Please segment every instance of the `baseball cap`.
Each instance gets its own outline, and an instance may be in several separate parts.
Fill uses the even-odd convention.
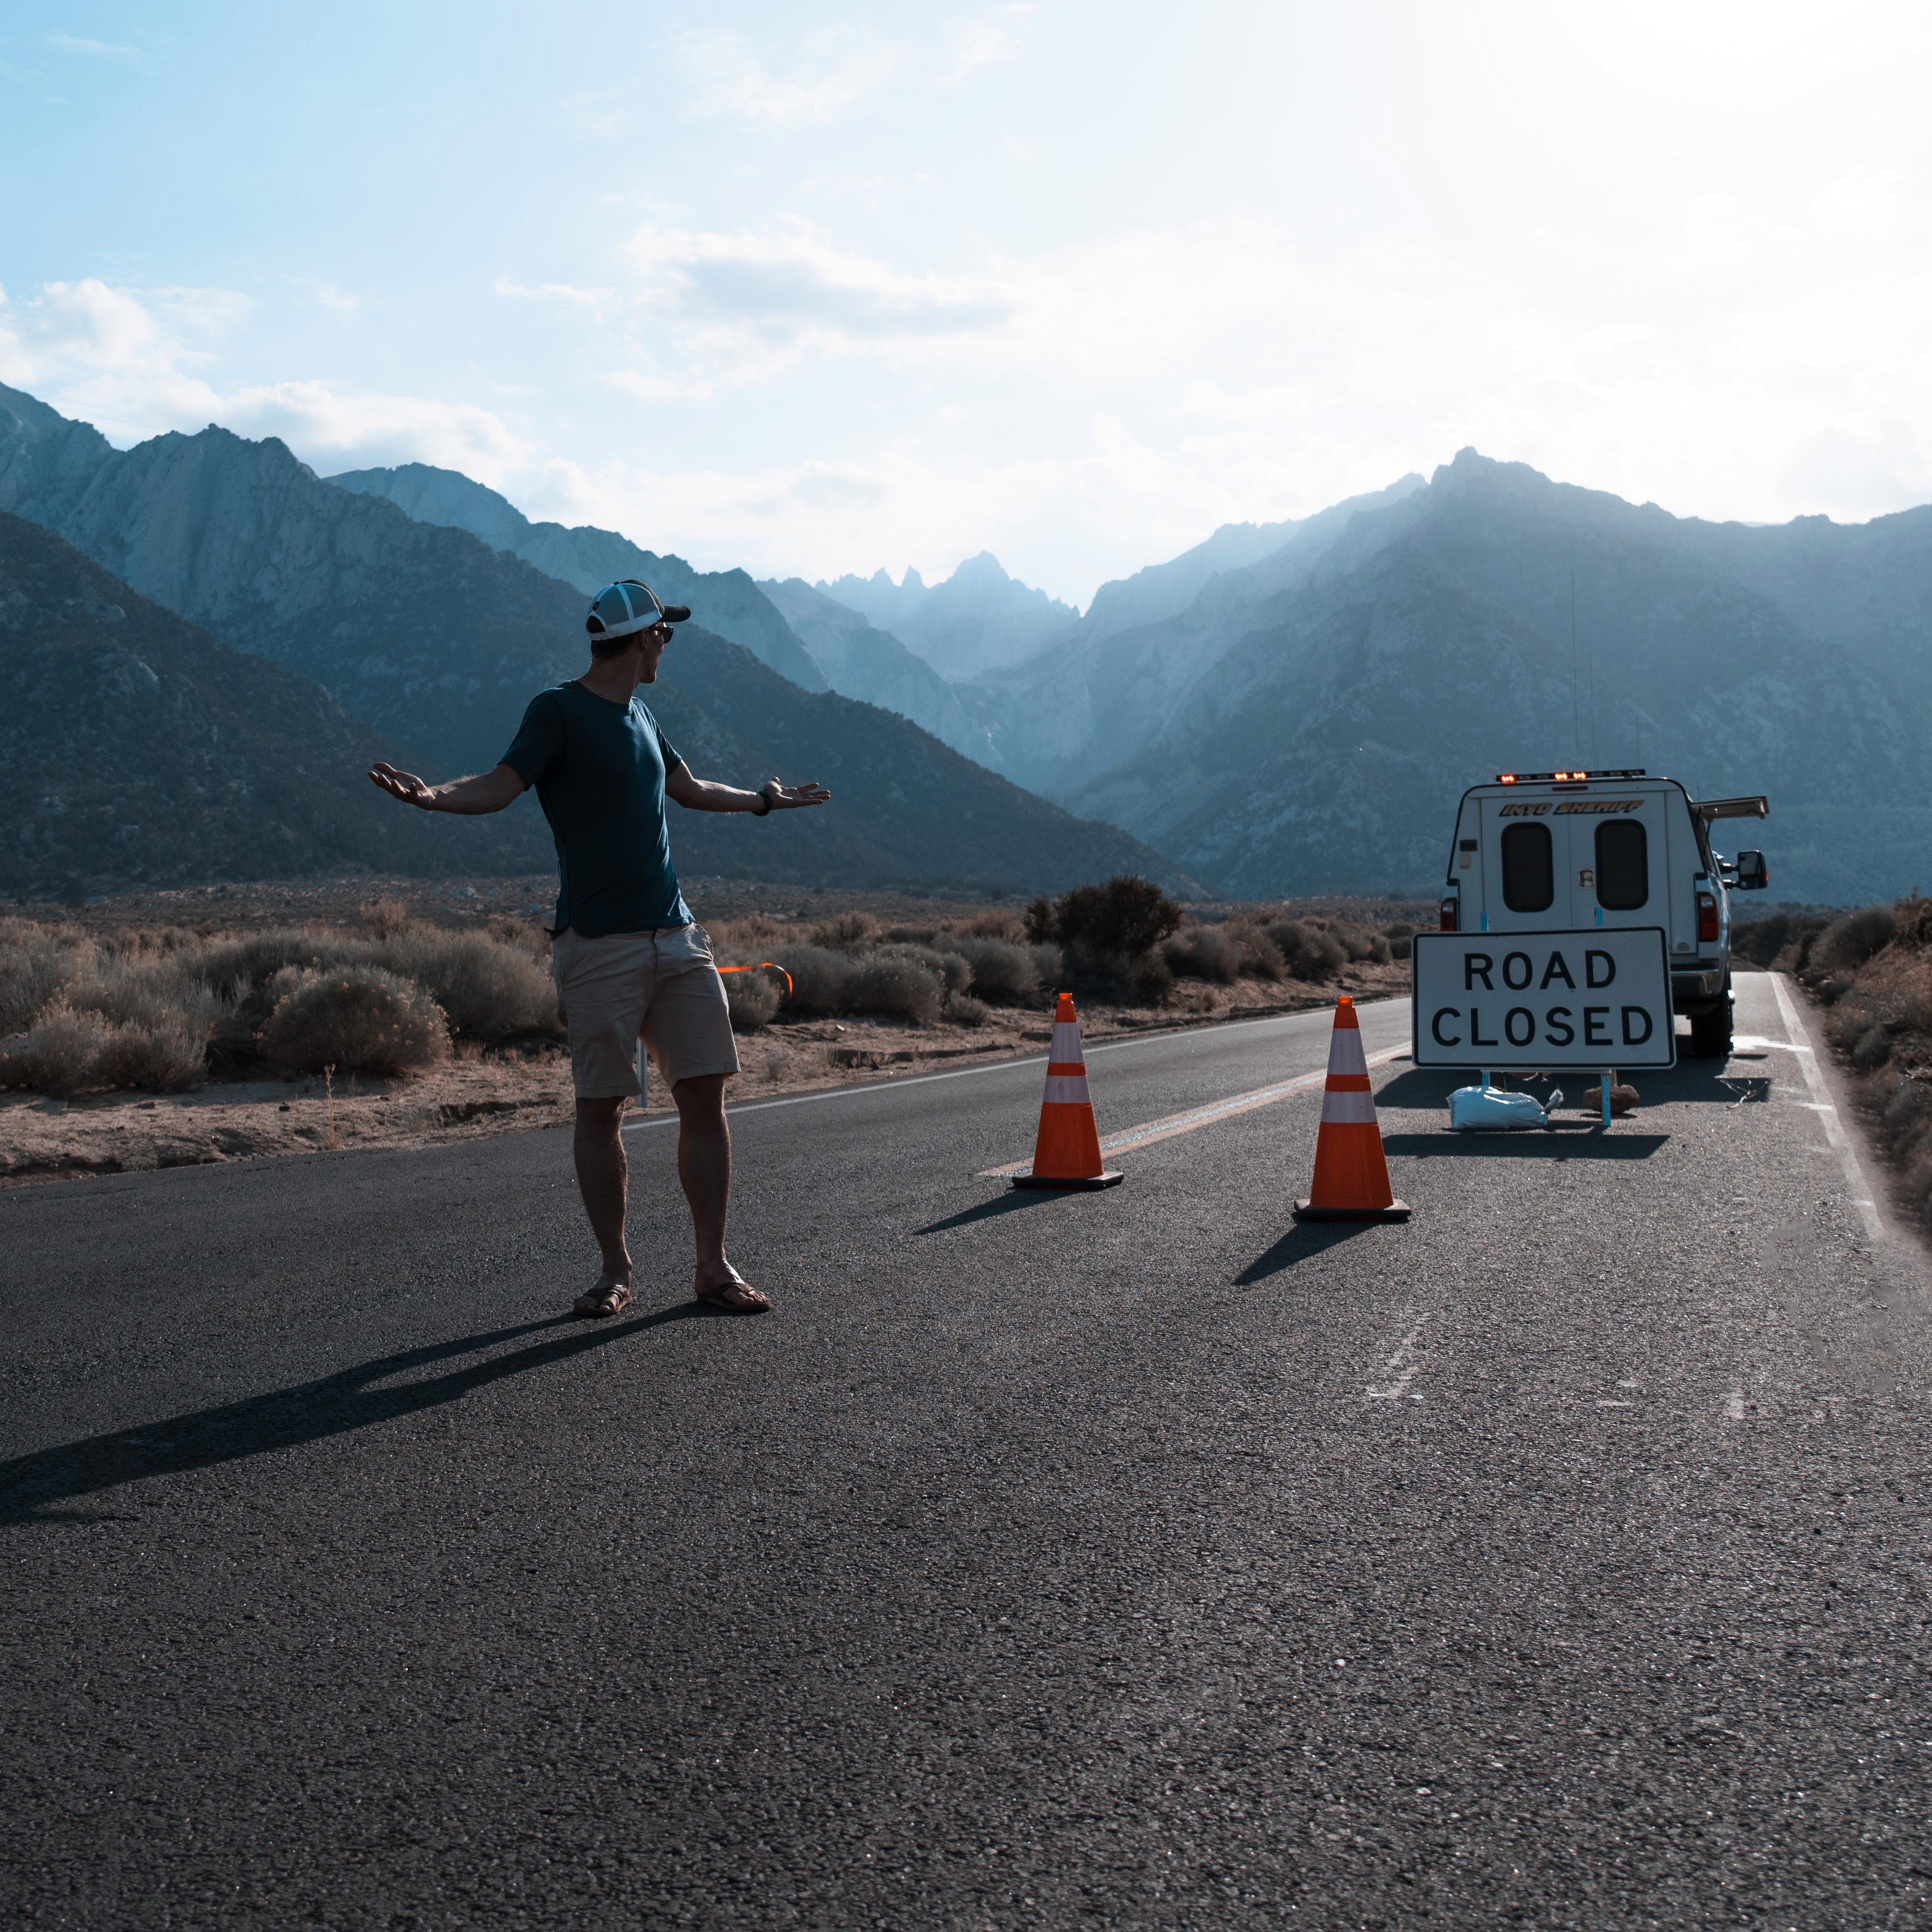
[[[628,578],[608,584],[592,600],[585,627],[593,638],[618,638],[662,624],[676,624],[688,620],[692,614],[688,607],[664,604],[642,580]]]

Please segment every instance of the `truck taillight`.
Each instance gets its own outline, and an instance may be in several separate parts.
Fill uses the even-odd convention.
[[[1454,932],[1459,929],[1459,901],[1456,896],[1446,896],[1441,902],[1439,910],[1439,930],[1444,932]]]
[[[1720,936],[1718,905],[1715,895],[1700,890],[1696,895],[1698,924],[1698,939],[1700,944],[1714,944]]]

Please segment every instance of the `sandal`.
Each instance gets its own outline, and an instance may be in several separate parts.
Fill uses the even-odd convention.
[[[621,1282],[594,1286],[578,1297],[572,1306],[574,1315],[587,1318],[610,1318],[622,1313],[631,1306],[632,1297],[629,1286]]]
[[[697,1292],[695,1300],[730,1312],[748,1314],[769,1312],[772,1306],[769,1298],[735,1274],[709,1289]]]

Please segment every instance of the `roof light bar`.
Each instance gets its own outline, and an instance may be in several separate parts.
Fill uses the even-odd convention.
[[[1643,768],[1616,768],[1591,771],[1577,770],[1526,773],[1498,773],[1495,782],[1510,785],[1526,782],[1574,782],[1597,779],[1619,779],[1646,777],[1648,774]]]

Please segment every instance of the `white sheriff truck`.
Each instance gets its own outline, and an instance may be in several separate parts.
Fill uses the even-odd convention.
[[[1762,890],[1769,882],[1762,853],[1745,850],[1729,861],[1712,851],[1708,828],[1717,820],[1766,816],[1764,796],[1694,801],[1677,780],[1628,770],[1499,774],[1493,783],[1472,786],[1461,800],[1438,921],[1442,933],[1573,935],[1581,946],[1594,933],[1660,932],[1671,1010],[1690,1018],[1689,1053],[1699,1058],[1727,1056],[1733,1037],[1728,890]],[[1462,1064],[1504,1064],[1498,1053],[1468,1053]]]

